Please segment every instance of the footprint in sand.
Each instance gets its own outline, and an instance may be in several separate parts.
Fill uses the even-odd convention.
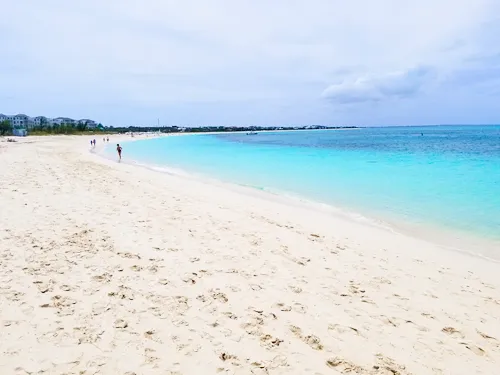
[[[303,341],[306,343],[313,349],[316,350],[321,350],[323,349],[323,345],[321,344],[320,340],[317,336],[311,335],[309,335],[305,337],[304,336]]]
[[[234,314],[231,312],[223,312],[222,314],[229,318],[229,319],[236,320],[239,318]]]
[[[366,373],[364,369],[360,366],[353,364],[353,363],[343,359],[344,358],[337,357],[326,360],[326,365],[330,368],[337,370],[344,374],[347,373],[359,374]]]
[[[453,337],[459,338],[463,339],[465,336],[458,330],[453,327],[444,327],[441,331]]]
[[[341,334],[347,333],[351,333],[356,335],[360,335],[359,330],[356,328],[350,326],[346,326],[338,324],[331,324],[328,326],[328,330],[337,332]]]
[[[111,281],[112,275],[108,273],[104,273],[104,274],[94,276],[93,279],[95,281],[99,282],[103,282],[107,283]]]
[[[51,292],[53,289],[53,284],[54,284],[53,280],[49,280],[49,282],[37,281],[32,282],[35,284],[40,292],[43,293]]]
[[[293,261],[298,264],[304,266],[312,260],[309,258],[302,257],[300,258],[294,258]]]
[[[184,282],[190,284],[196,284],[197,280],[199,277],[199,275],[198,274],[193,272],[194,273],[187,273],[180,279]]]
[[[61,290],[66,291],[71,291],[72,289],[69,285],[63,284],[65,285],[61,285],[60,288]]]
[[[299,303],[294,303],[293,306],[293,310],[296,312],[303,314],[305,314],[307,311],[308,310],[307,307]]]
[[[251,321],[240,325],[242,329],[243,328],[247,333],[248,334],[256,336],[260,336],[262,334],[261,332],[261,328],[264,324],[264,319],[259,315],[252,315],[250,320]]]
[[[156,265],[152,265],[147,268],[150,273],[154,273],[153,274],[158,272],[158,266]]]
[[[295,326],[291,325],[293,326],[290,326],[290,330],[296,337],[300,339],[311,347],[312,349],[317,350],[323,350],[323,346],[320,341],[320,340],[317,336],[313,335],[309,335],[305,336],[302,335],[302,331],[299,327]]]
[[[100,340],[101,336],[103,335],[105,331],[103,330],[98,331],[91,329],[87,327],[76,327],[74,328],[73,329],[73,334],[76,339],[77,339],[78,343],[78,344],[82,344],[87,343],[91,344],[95,343]]]
[[[297,286],[290,285],[289,288],[291,291],[298,294],[302,292],[302,288],[301,288]]]
[[[377,357],[377,363],[370,369],[362,367],[340,357],[331,358],[326,361],[326,365],[331,368],[341,372],[343,374],[360,374],[383,375],[410,375],[405,366],[400,365],[396,363],[391,359],[378,354]]]
[[[311,232],[310,237],[309,239],[313,241],[316,241],[321,239],[321,236],[318,234],[312,233]]]
[[[92,305],[92,315],[96,316],[99,315],[100,315],[110,310],[111,308],[108,303],[98,302],[97,302]]]
[[[150,340],[154,341],[161,344],[162,342],[157,336],[155,331],[153,330],[149,330],[145,332],[143,336],[147,339]]]
[[[211,290],[209,291],[211,295],[211,296],[213,299],[223,303],[229,302],[227,296],[223,293],[217,290]]]
[[[267,334],[260,336],[260,344],[268,349],[272,349],[280,345],[280,344],[284,341],[280,339]]]
[[[134,294],[131,289],[123,285],[120,285],[118,291],[109,292],[108,295],[110,297],[116,297],[120,299],[123,299],[134,300]]]
[[[273,308],[276,308],[283,312],[288,312],[292,310],[292,307],[283,303],[277,303],[273,305]]]
[[[117,319],[114,323],[114,327],[120,329],[124,329],[128,327],[128,323],[125,320],[121,319]]]
[[[119,252],[116,254],[123,258],[134,259],[140,260],[142,258],[137,254],[133,254],[129,252],[121,253],[123,252]]]
[[[475,345],[469,343],[461,342],[460,344],[464,345],[464,346],[475,354],[479,356],[483,356],[486,355],[486,351],[481,348]]]
[[[153,355],[153,354],[157,351],[151,348],[145,348],[144,351],[144,358],[145,356],[144,364],[154,364],[160,360],[161,359],[157,357]]]
[[[478,330],[476,330],[479,335],[485,339],[490,340],[497,341],[497,339],[482,332]]]

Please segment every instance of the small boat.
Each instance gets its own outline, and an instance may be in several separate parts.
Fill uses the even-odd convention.
[[[247,132],[246,135],[256,135],[259,133],[255,132]]]

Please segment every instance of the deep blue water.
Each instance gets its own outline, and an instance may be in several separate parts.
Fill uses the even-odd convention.
[[[395,127],[346,130],[272,132],[249,135],[242,133],[208,135],[172,136],[128,143],[124,146],[124,157],[138,161],[173,167],[252,187],[290,193],[313,200],[394,221],[403,220],[408,223],[428,224],[500,240],[500,126],[436,126],[432,127]]]

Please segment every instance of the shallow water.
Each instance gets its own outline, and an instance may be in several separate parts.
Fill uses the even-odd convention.
[[[433,127],[407,127],[369,128],[350,130],[271,132],[252,135],[241,133],[165,137],[127,143],[124,154],[127,158],[146,163],[168,166],[259,189],[292,194],[391,221],[417,225],[431,225],[435,228],[462,232],[496,240],[500,240],[500,126],[437,126]]]

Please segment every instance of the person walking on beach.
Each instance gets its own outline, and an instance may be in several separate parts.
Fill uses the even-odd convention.
[[[122,148],[118,143],[117,145],[117,150],[119,158],[120,162],[121,160],[121,156]]]

